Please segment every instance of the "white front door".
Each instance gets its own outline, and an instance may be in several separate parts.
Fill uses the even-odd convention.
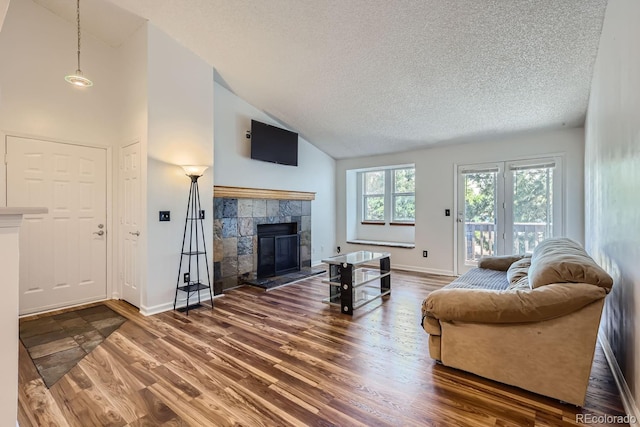
[[[48,207],[48,214],[25,216],[20,237],[20,314],[28,314],[107,298],[106,275],[106,149],[16,137],[7,137],[6,147],[7,159],[7,206]]]
[[[141,202],[140,201],[140,143],[134,143],[121,149],[120,170],[120,191],[121,197],[120,240],[121,254],[119,274],[122,292],[122,298],[136,307],[140,307],[140,256],[139,247]]]

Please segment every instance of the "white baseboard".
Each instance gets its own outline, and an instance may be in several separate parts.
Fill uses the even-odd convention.
[[[167,311],[173,311],[174,301],[168,302],[149,307],[141,305],[140,309],[140,313],[145,316],[149,316],[161,313]],[[186,305],[186,298],[178,299],[177,304],[180,307]],[[201,300],[205,302],[209,301],[209,295],[207,290],[206,295],[201,293]],[[224,296],[224,293],[219,295],[214,295],[213,298],[214,300]],[[192,297],[192,303],[194,303],[193,298],[195,298],[195,293]]]
[[[431,274],[445,276],[455,276],[454,271],[447,270],[435,269],[418,267],[405,265],[400,265],[391,263],[391,269],[400,270],[414,272],[418,272]]]
[[[606,336],[601,330],[598,334],[598,339],[601,345],[607,361],[610,368],[619,391],[622,402],[625,412],[630,418],[635,419],[635,424],[637,424],[640,419],[640,413],[619,365],[613,353],[613,351]]]
[[[398,270],[414,272],[418,272],[437,275],[446,276],[457,276],[450,270],[445,270],[426,268],[404,265],[393,264],[392,261],[391,266],[392,270]],[[313,261],[311,265],[315,267],[324,264],[320,261]],[[371,264],[372,268],[377,265]]]

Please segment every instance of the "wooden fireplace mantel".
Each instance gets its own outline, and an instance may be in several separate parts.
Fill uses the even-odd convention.
[[[285,190],[262,189],[241,187],[219,186],[214,186],[214,197],[225,198],[239,198],[262,199],[293,200],[315,200],[315,192],[290,191]]]

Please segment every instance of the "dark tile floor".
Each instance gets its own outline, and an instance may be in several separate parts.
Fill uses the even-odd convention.
[[[26,319],[20,321],[20,338],[46,385],[50,387],[104,340],[108,336],[124,323],[126,319],[103,304],[91,307],[38,318],[32,320]]]
[[[263,278],[258,278],[254,275],[249,277],[243,278],[243,283],[263,288],[264,289],[270,289],[292,283],[305,278],[321,274],[326,272],[326,270],[306,267],[304,267],[297,271],[278,276]]]

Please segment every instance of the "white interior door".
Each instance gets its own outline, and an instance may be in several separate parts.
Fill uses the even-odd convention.
[[[139,247],[141,205],[140,200],[140,143],[135,143],[125,147],[121,150],[120,169],[120,193],[122,197],[121,201],[120,236],[121,257],[119,274],[122,292],[122,299],[139,308],[140,303],[140,245]]]
[[[25,216],[20,238],[20,314],[28,314],[106,298],[106,149],[89,147],[24,138],[7,137],[6,149],[7,157],[7,206],[41,206],[49,208],[47,214]]]

